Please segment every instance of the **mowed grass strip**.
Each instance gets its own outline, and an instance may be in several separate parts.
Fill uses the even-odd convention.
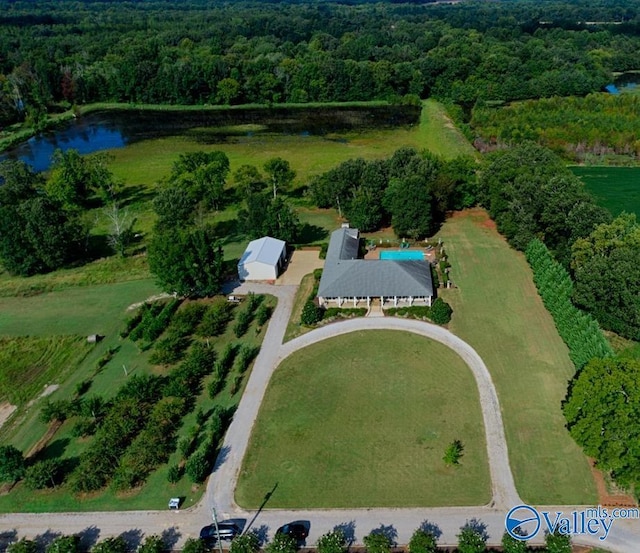
[[[68,372],[74,369],[91,348],[84,337],[72,336],[54,336],[50,337],[30,337],[0,338],[0,401],[8,401],[14,405],[21,405],[43,392],[46,385],[58,383],[67,376]]]
[[[152,280],[138,280],[134,281],[92,286],[80,286],[30,297],[8,297],[0,298],[0,335],[9,335],[13,336],[26,335],[79,334],[83,335],[96,334],[108,335],[119,329],[128,306],[160,292]]]
[[[592,504],[597,498],[595,486],[586,458],[565,429],[561,403],[565,396],[568,380],[575,374],[566,347],[558,335],[551,317],[542,304],[532,280],[532,275],[524,256],[511,248],[497,232],[483,210],[478,209],[457,214],[445,223],[439,234],[442,239],[452,265],[451,278],[460,288],[442,291],[442,297],[452,305],[454,312],[449,328],[477,350],[491,373],[499,395],[508,444],[511,465],[518,491],[524,501],[533,504]]]
[[[468,505],[486,504],[490,499],[490,486],[484,430],[476,385],[470,370],[456,354],[444,346],[420,336],[396,331],[364,331],[333,338],[305,348],[285,360],[272,377],[254,429],[236,490],[236,500],[244,508],[258,508],[266,494],[278,484],[266,508],[333,508]],[[442,460],[447,445],[458,438],[464,445],[464,454],[459,467],[447,467]]]

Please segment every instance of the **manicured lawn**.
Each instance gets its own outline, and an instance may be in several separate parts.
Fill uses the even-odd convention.
[[[487,365],[493,377],[501,403],[512,468],[519,493],[524,501],[533,504],[590,504],[597,500],[595,486],[585,457],[566,431],[560,405],[565,396],[568,381],[574,372],[566,347],[558,335],[551,317],[545,309],[532,282],[532,275],[523,255],[510,248],[494,229],[485,212],[479,209],[458,214],[446,222],[438,235],[442,238],[452,266],[451,278],[460,288],[441,292],[442,297],[452,305],[454,314],[449,328],[476,349]]]
[[[588,191],[594,195],[599,205],[606,207],[615,217],[623,211],[635,213],[640,218],[640,167],[613,167],[595,166],[593,167],[571,167],[572,171],[583,180]]]
[[[303,308],[312,291],[314,284],[314,277],[312,273],[304,276],[297,290],[290,318],[285,332],[284,341],[288,341],[296,337],[309,331],[310,329],[302,325],[300,320]]]
[[[475,380],[463,361],[448,348],[422,337],[395,331],[365,331],[338,337],[305,348],[284,361],[272,377],[255,426],[236,490],[236,499],[242,507],[256,508],[277,482],[277,487],[268,504],[268,508],[327,508],[456,505],[482,505],[490,500],[490,486],[483,426]],[[446,467],[442,459],[446,446],[457,438],[465,447],[460,467]]]

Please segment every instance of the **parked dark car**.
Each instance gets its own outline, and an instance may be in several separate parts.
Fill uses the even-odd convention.
[[[288,535],[294,538],[297,542],[301,542],[305,540],[308,536],[309,530],[308,526],[301,522],[293,522],[284,525],[276,530],[276,534],[283,534]]]
[[[241,529],[238,525],[232,522],[219,522],[218,525],[219,536],[221,540],[231,540],[241,533]],[[216,527],[213,523],[202,528],[200,532],[200,539],[204,541],[208,545],[215,544],[217,541]]]

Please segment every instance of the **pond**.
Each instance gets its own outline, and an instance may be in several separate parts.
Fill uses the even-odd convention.
[[[636,71],[632,71],[628,72],[622,73],[615,78],[614,83],[617,88],[621,91],[635,89],[640,81],[640,72]]]
[[[205,144],[233,142],[241,137],[246,140],[266,134],[281,134],[307,136],[325,136],[333,141],[337,138],[326,136],[335,133],[376,128],[390,128],[418,123],[421,107],[409,106],[337,106],[328,108],[298,108],[282,107],[214,110],[196,109],[170,111],[164,110],[119,110],[96,112],[76,119],[59,129],[36,136],[27,141],[0,154],[0,161],[10,158],[23,160],[38,172],[48,170],[54,149],[75,149],[84,154],[117,148],[142,140],[189,133],[193,129],[199,129],[198,140]]]

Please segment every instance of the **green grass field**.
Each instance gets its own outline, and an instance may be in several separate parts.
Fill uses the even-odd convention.
[[[7,401],[14,405],[21,405],[42,393],[47,385],[60,382],[78,365],[91,348],[87,343],[85,337],[71,336],[56,336],[54,337],[36,337],[0,338],[0,401]]]
[[[394,331],[366,331],[342,336],[307,347],[285,360],[272,377],[253,432],[236,490],[236,499],[242,507],[257,508],[266,493],[278,484],[267,508],[330,508],[456,505],[481,505],[490,501],[490,484],[482,418],[475,381],[469,369],[459,357],[445,346],[416,335]],[[446,446],[457,438],[464,443],[464,454],[459,467],[447,467],[442,459]]]
[[[452,305],[454,313],[449,328],[476,349],[492,374],[499,396],[508,444],[511,464],[517,488],[524,501],[533,504],[590,504],[597,500],[595,486],[586,458],[565,429],[560,406],[566,392],[567,382],[575,372],[566,347],[558,335],[551,317],[542,304],[532,280],[531,272],[522,254],[514,251],[497,232],[484,211],[477,209],[449,219],[440,231],[452,267],[450,276],[459,289],[444,290],[440,296]]]
[[[640,167],[608,167],[602,166],[582,167],[575,166],[570,169],[583,180],[587,189],[596,199],[598,204],[608,209],[615,217],[623,211],[635,213],[640,218]]]

